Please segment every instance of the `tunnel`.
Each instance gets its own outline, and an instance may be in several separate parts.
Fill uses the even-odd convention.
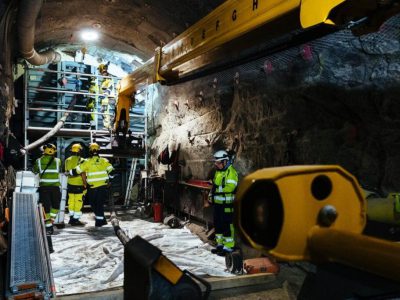
[[[377,255],[384,257],[396,249],[400,236],[400,118],[400,31],[399,0],[327,1],[323,4],[317,1],[147,0],[27,1],[5,0],[0,3],[0,212],[0,278],[0,299],[16,299],[20,291],[9,287],[10,261],[19,238],[17,217],[19,190],[24,195],[23,177],[32,172],[51,144],[55,146],[55,160],[62,164],[58,172],[67,179],[84,173],[83,180],[90,186],[90,171],[67,169],[64,163],[79,143],[79,155],[90,161],[94,153],[114,170],[107,177],[100,218],[88,196],[84,196],[83,206],[74,213],[68,200],[71,183],[60,185],[61,205],[54,220],[53,253],[47,255],[48,265],[52,266],[53,290],[44,297],[110,299],[128,299],[127,274],[138,283],[145,278],[123,270],[129,254],[118,230],[132,242],[137,234],[158,248],[178,267],[207,278],[226,277],[227,287],[212,291],[219,283],[212,283],[210,299],[240,299],[254,293],[261,299],[345,299],[349,297],[395,297],[400,295],[397,285],[399,280],[399,255],[394,255],[392,266],[356,263],[358,248],[350,246],[349,259],[325,256],[319,253],[324,241],[312,239],[314,226],[320,228],[322,236],[334,236],[334,230],[342,230],[366,239],[372,253],[376,243],[383,241]],[[241,255],[206,258],[219,235],[216,217],[218,195],[223,196],[233,217],[231,231]],[[267,258],[282,270],[271,277],[246,281],[228,267],[240,256],[240,273],[244,259]],[[218,172],[232,167],[237,173],[236,188],[225,192],[216,185]],[[219,151],[226,153],[226,169],[217,169]],[[281,245],[289,225],[293,237],[288,244]],[[306,223],[310,231],[301,242],[299,233]],[[39,193],[35,184],[30,192],[40,205]],[[73,226],[73,216],[82,220],[84,226]],[[190,261],[194,256],[205,257],[198,265]],[[295,254],[296,242],[306,247]],[[89,284],[80,279],[88,277],[96,278]],[[297,220],[295,210],[305,215]],[[239,201],[227,201],[231,194]],[[30,299],[40,299],[30,291]],[[105,226],[98,225],[103,215]],[[94,142],[100,149],[93,153]],[[373,289],[369,282],[378,282]]]

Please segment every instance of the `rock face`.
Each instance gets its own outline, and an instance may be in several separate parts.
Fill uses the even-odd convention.
[[[4,137],[6,128],[9,127],[9,120],[13,112],[14,106],[14,89],[12,67],[12,57],[13,51],[12,42],[14,37],[12,33],[15,29],[12,20],[14,13],[12,9],[7,10],[4,2],[0,6],[0,15],[4,20],[1,25],[2,35],[0,41],[0,49],[2,49],[0,56],[0,137]]]
[[[173,149],[179,142],[182,178],[206,179],[213,165],[210,160],[214,151],[238,145],[235,165],[241,177],[259,168],[296,164],[339,164],[356,176],[362,185],[377,188],[387,192],[400,190],[400,104],[400,49],[399,34],[400,18],[396,17],[386,22],[378,33],[355,38],[349,31],[341,31],[322,38],[217,74],[171,87],[154,86],[153,100],[149,108],[150,124],[154,125],[152,151],[153,167],[159,168],[155,158],[168,145]]]

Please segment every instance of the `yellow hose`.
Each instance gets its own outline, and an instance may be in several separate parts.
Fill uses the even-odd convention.
[[[376,221],[384,223],[396,225],[400,225],[400,193],[391,193],[385,198],[371,198],[367,199],[367,216],[369,220]]]

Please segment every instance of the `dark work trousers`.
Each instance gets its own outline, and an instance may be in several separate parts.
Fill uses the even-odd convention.
[[[225,237],[231,237],[233,236],[233,232],[231,232],[231,226],[233,223],[233,212],[226,212],[225,213],[225,209],[229,209],[233,211],[233,204],[220,204],[214,203],[213,207],[214,211],[214,222],[215,234],[221,234]]]
[[[101,187],[93,188],[89,188],[88,191],[87,195],[89,199],[89,202],[96,217],[103,217],[104,219],[104,204],[107,200],[109,195],[109,190],[107,186],[99,186]]]
[[[58,210],[59,210],[60,206],[61,198],[61,194],[60,187],[56,186],[43,186],[39,188],[39,201],[43,206],[46,214],[50,213],[51,208]]]

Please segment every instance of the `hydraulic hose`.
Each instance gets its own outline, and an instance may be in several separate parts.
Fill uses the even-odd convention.
[[[21,149],[21,152],[24,156],[30,150],[31,150],[46,142],[46,141],[57,133],[62,127],[66,121],[70,113],[69,111],[73,109],[77,99],[75,97],[70,104],[67,110],[54,127],[50,131],[40,138],[34,142],[26,146],[25,148]]]

